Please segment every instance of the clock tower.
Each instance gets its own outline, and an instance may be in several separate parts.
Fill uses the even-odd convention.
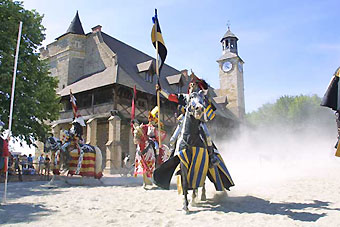
[[[227,96],[228,103],[226,107],[234,113],[241,121],[244,119],[245,111],[244,90],[243,67],[244,62],[243,61],[238,54],[237,43],[238,39],[231,31],[228,25],[228,29],[220,41],[222,45],[222,55],[217,61],[219,65],[219,75],[220,83],[219,96]]]

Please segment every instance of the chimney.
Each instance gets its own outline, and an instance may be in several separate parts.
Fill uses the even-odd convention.
[[[101,31],[102,26],[100,25],[98,25],[92,28],[92,33],[95,33]]]
[[[181,73],[186,77],[188,77],[188,70],[186,69],[182,70],[181,69]]]
[[[186,80],[188,80],[188,70],[186,69],[182,70],[181,71],[182,76],[183,75]]]

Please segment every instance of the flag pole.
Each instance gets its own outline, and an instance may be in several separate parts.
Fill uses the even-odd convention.
[[[9,126],[7,139],[9,140],[11,135],[12,125],[13,110],[14,100],[15,84],[16,80],[17,68],[18,57],[20,44],[21,37],[22,27],[23,22],[21,20],[19,24],[19,29],[17,43],[15,59],[14,66],[13,78],[12,85],[11,100],[10,107]],[[6,157],[5,168],[6,169],[5,184],[3,200],[3,203],[6,203],[7,197],[7,193],[8,173],[8,165],[9,157]]]
[[[157,33],[158,23],[158,19],[156,19],[155,22],[155,34],[156,52],[156,73],[158,80],[159,85],[160,83],[159,67],[159,63],[158,46]],[[159,145],[159,149],[162,145],[161,136],[161,124],[160,119],[161,121],[160,101],[160,92],[158,89],[157,93],[157,97],[158,115],[158,133]],[[157,9],[155,9],[155,15],[157,18]]]

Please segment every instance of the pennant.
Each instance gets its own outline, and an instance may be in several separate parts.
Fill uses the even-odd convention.
[[[135,108],[136,92],[136,86],[135,84],[133,91],[132,103],[131,112],[131,120],[130,124],[132,132],[133,132],[133,122],[135,118]]]
[[[73,112],[74,118],[77,118],[78,114],[77,116],[77,110],[76,99],[72,93],[70,89],[70,100]]]
[[[135,118],[135,107],[136,93],[136,86],[135,84],[133,91],[132,103],[131,116],[131,120],[132,122]]]
[[[157,14],[157,9],[155,9],[155,15],[152,19],[154,24],[152,28],[151,37],[152,42],[154,46],[157,50],[157,54],[160,56],[161,62],[160,66],[159,67],[159,74],[164,63],[167,55],[167,51],[162,35],[158,19]],[[156,45],[157,42],[157,47]]]

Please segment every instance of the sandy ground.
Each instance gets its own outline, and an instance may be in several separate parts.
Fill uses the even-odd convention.
[[[182,212],[182,197],[177,194],[174,184],[172,190],[161,190],[156,187],[145,190],[141,187],[141,178],[123,178],[116,176],[107,176],[102,179],[103,185],[91,179],[86,179],[81,186],[79,179],[71,179],[71,186],[58,182],[59,188],[47,188],[42,186],[47,182],[14,182],[9,184],[8,192],[8,204],[0,206],[0,226],[7,226],[190,226],[326,226],[340,226],[340,185],[339,176],[340,168],[322,166],[322,171],[312,177],[292,177],[282,180],[272,180],[269,185],[267,180],[261,182],[255,175],[247,181],[240,175],[236,182],[237,186],[233,187],[231,192],[225,193],[216,193],[210,182],[206,183],[208,187],[207,202],[199,202],[198,207],[190,207],[190,214],[186,215]],[[1,197],[3,194],[3,184],[1,184]]]
[[[58,181],[59,188],[47,188],[42,186],[47,182],[10,182],[8,190],[8,203],[0,207],[0,226],[7,226],[155,226],[238,226],[242,227],[255,226],[323,226],[327,227],[340,226],[340,158],[334,157],[334,136],[326,140],[320,140],[320,133],[316,131],[317,137],[303,139],[279,137],[261,141],[256,135],[248,134],[241,138],[241,143],[218,144],[224,149],[222,154],[236,185],[227,193],[216,193],[211,183],[207,180],[207,201],[198,203],[196,207],[189,206],[190,212],[187,216],[182,210],[182,196],[178,195],[174,183],[171,190],[163,190],[153,187],[148,190],[142,189],[142,178],[125,178],[107,175],[102,178],[103,185],[93,179],[86,179],[81,186],[78,178],[70,179],[71,186]],[[3,196],[4,184],[0,184],[0,196]]]

